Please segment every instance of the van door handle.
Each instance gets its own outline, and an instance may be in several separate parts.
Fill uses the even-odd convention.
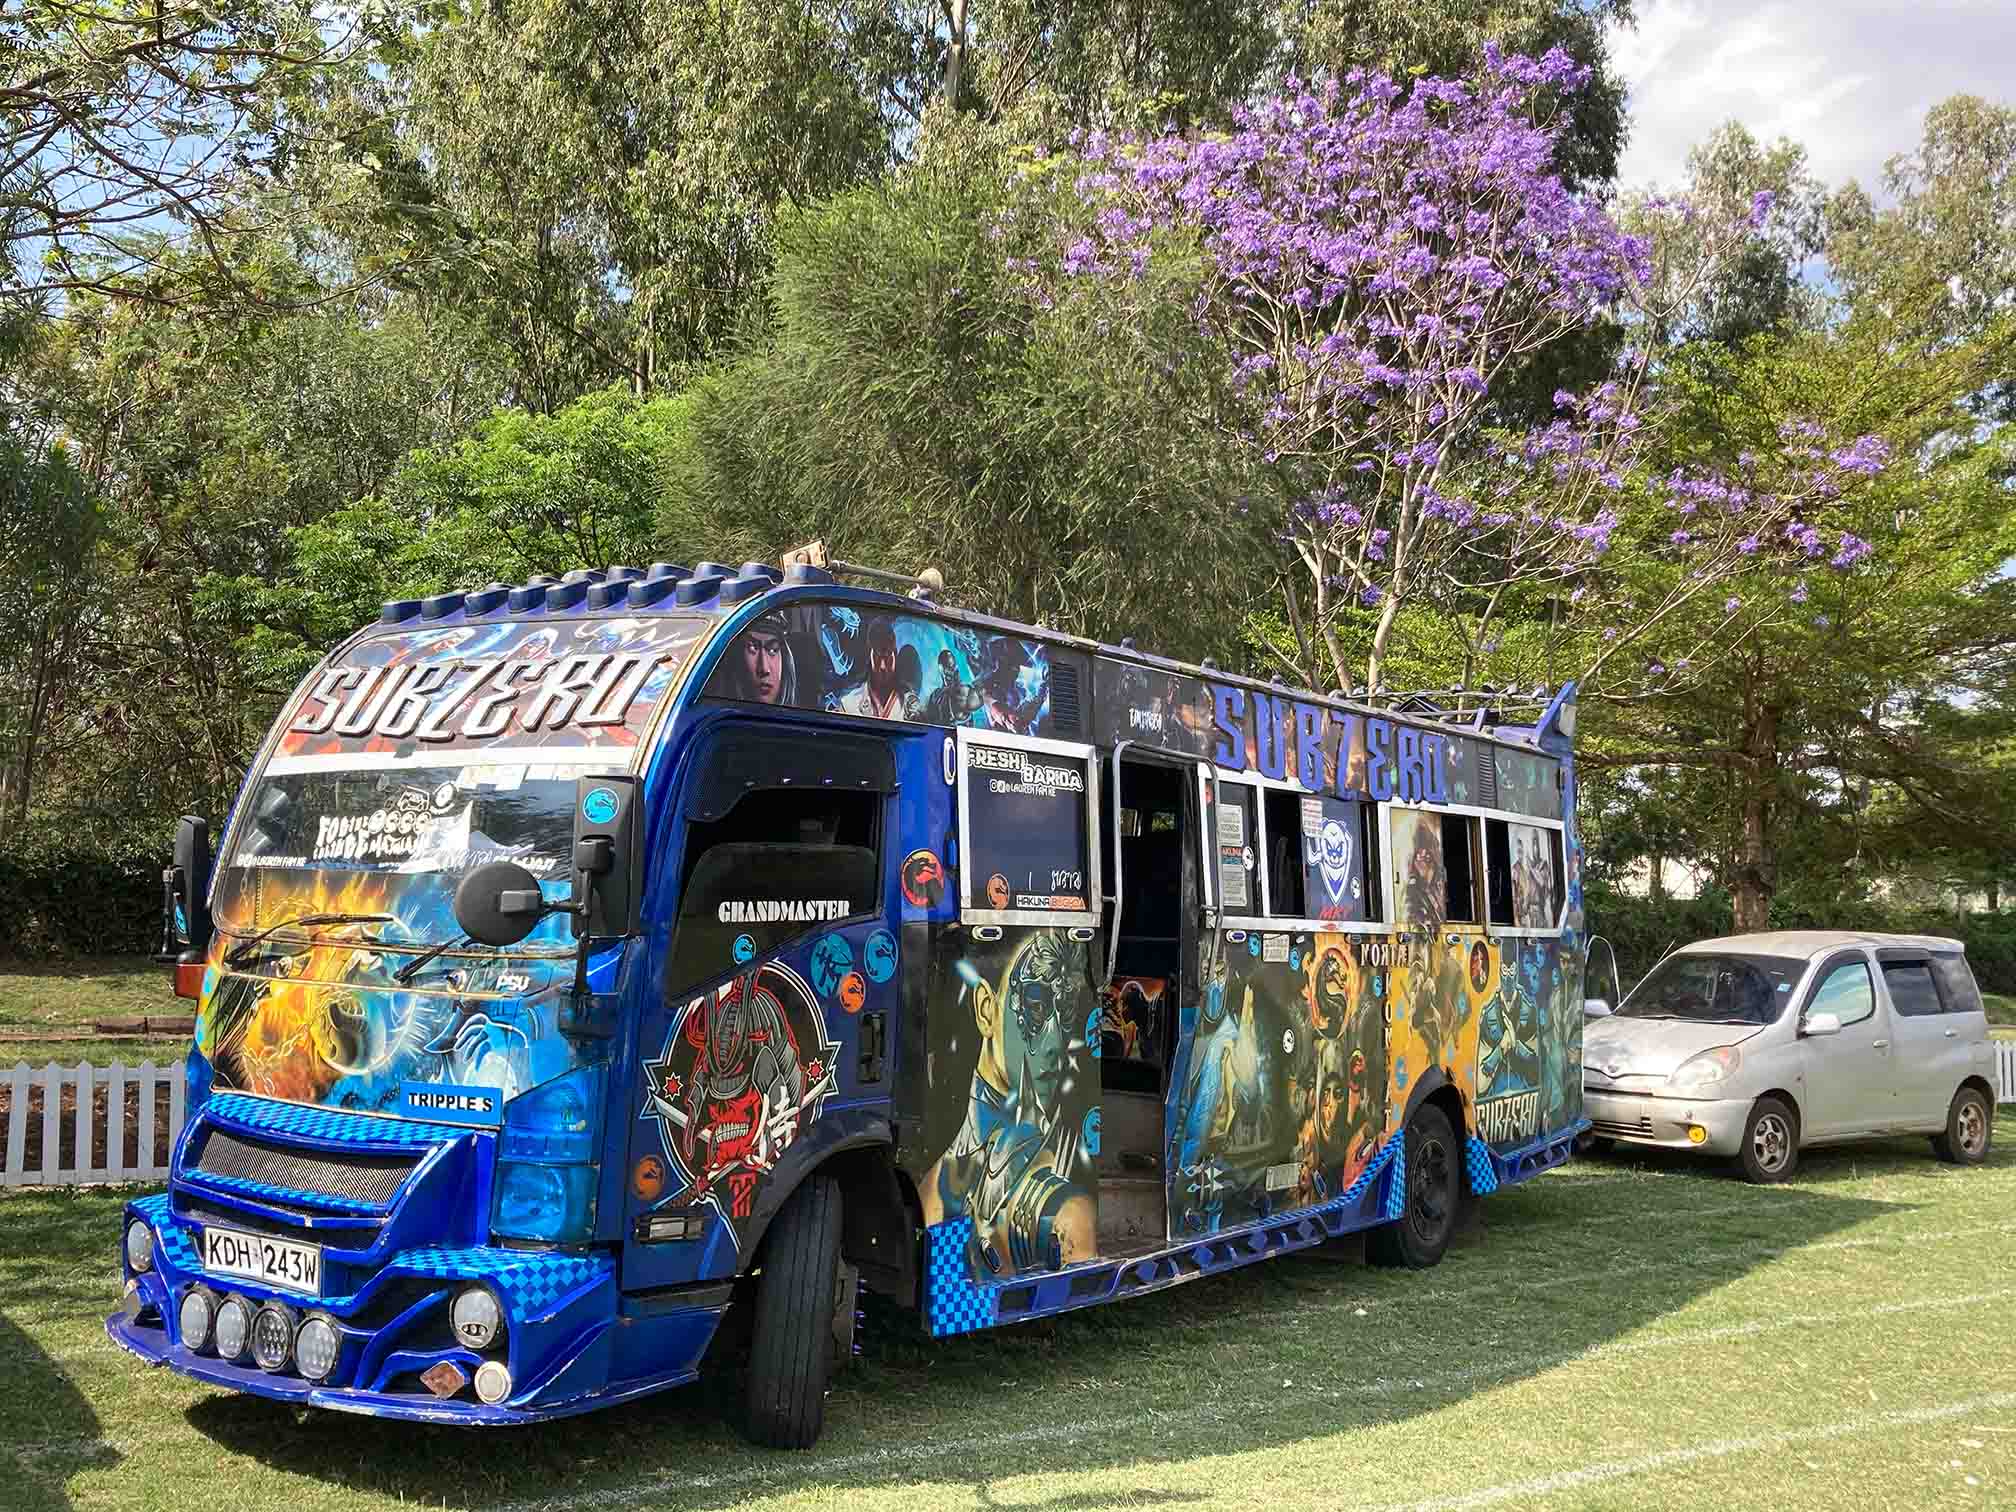
[[[1872,1047],[1879,1050],[1886,1049],[1890,1043],[1887,1039],[1877,1039],[1872,1042]]]
[[[1957,1031],[1949,1028],[1943,1031],[1944,1037],[1949,1039],[1957,1037]]]

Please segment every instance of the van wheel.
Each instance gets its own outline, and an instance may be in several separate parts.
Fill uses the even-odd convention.
[[[814,1174],[788,1198],[766,1235],[763,1263],[754,1299],[749,1359],[745,1383],[746,1432],[753,1441],[769,1448],[810,1448],[823,1430],[824,1401],[837,1343],[829,1323],[840,1278],[841,1193],[832,1177]]]
[[[1754,1104],[1747,1119],[1737,1160],[1738,1169],[1746,1180],[1759,1184],[1775,1184],[1788,1180],[1797,1167],[1799,1154],[1797,1114],[1780,1098],[1763,1097]]]
[[[1980,1163],[1987,1157],[1992,1140],[1992,1111],[1984,1094],[1972,1087],[1962,1087],[1955,1095],[1950,1105],[1945,1132],[1932,1137],[1933,1152],[1942,1161],[1964,1165]]]
[[[1462,1201],[1461,1155],[1450,1121],[1439,1107],[1426,1103],[1416,1111],[1404,1130],[1406,1201],[1401,1219],[1370,1230],[1366,1236],[1366,1257],[1377,1266],[1426,1270],[1440,1262],[1455,1229]]]

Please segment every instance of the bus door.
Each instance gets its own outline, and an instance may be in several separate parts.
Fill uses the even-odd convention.
[[[640,1018],[624,1189],[624,1286],[629,1291],[730,1274],[793,1185],[866,1100],[889,1095],[878,1040],[898,1007],[897,945],[886,905],[895,884],[887,843],[896,769],[887,739],[835,728],[738,722],[719,724],[704,735],[682,774],[674,823],[657,853],[660,866],[676,869],[676,889],[661,889],[652,957],[654,989]]]
[[[1110,925],[1102,980],[1099,1059],[1102,1117],[1099,1155],[1099,1247],[1102,1255],[1117,1256],[1164,1245],[1168,1239],[1167,1104],[1182,1007],[1198,1001],[1199,874],[1197,842],[1199,798],[1193,763],[1136,749],[1124,741],[1113,752],[1103,805]]]

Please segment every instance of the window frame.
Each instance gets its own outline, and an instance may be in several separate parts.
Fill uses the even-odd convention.
[[[1485,869],[1479,873],[1483,898],[1484,930],[1494,937],[1525,939],[1556,939],[1563,933],[1568,910],[1566,821],[1517,814],[1509,811],[1469,805],[1408,805],[1408,807],[1443,807],[1448,811],[1472,814],[1478,821],[1477,829],[1484,842]],[[1559,838],[1561,901],[1552,927],[1540,928],[1512,925],[1501,926],[1489,923],[1488,830],[1485,821],[1496,819],[1508,824],[1554,831]]]
[[[1839,1026],[1842,1030],[1873,1020],[1887,997],[1887,987],[1878,991],[1879,963],[1865,951],[1849,950],[1825,959],[1815,966],[1802,994],[1795,1022],[1795,1033],[1805,1038],[1807,1021],[1814,1010],[1814,1005],[1825,983],[1837,970],[1853,965],[1862,966],[1870,986],[1870,1013],[1851,1021],[1841,1021]]]
[[[953,729],[957,836],[959,851],[959,916],[962,924],[986,927],[1035,925],[1096,930],[1105,922],[1102,828],[1102,751],[1095,743],[1066,741],[962,726]],[[973,744],[1022,750],[1035,754],[1070,758],[1083,762],[1086,773],[1084,836],[1087,844],[1086,910],[991,908],[973,898],[980,879],[972,858],[967,750]]]
[[[1365,867],[1367,900],[1379,903],[1380,919],[1356,921],[1272,915],[1271,880],[1267,863],[1266,791],[1282,791],[1298,797],[1335,795],[1312,791],[1296,781],[1269,778],[1250,772],[1229,773],[1208,762],[1199,762],[1200,795],[1206,807],[1207,821],[1202,825],[1203,859],[1206,863],[1206,901],[1218,914],[1221,928],[1252,933],[1389,935],[1395,932],[1390,869],[1385,863],[1389,849],[1388,810],[1399,805],[1380,800],[1344,798],[1364,810],[1371,810],[1380,841],[1378,877],[1369,861]],[[1216,868],[1216,791],[1212,783],[1244,786],[1255,792],[1255,828],[1249,840],[1256,854],[1258,913],[1224,913]]]

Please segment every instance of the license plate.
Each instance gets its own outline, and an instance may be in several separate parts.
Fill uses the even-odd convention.
[[[320,1250],[318,1246],[213,1227],[204,1229],[203,1266],[206,1271],[248,1278],[281,1288],[320,1295]]]

